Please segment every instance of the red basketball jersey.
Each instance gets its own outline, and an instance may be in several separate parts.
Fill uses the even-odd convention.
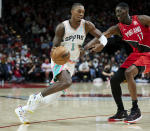
[[[142,25],[138,19],[139,18],[135,15],[136,16],[132,16],[132,23],[129,25],[128,25],[121,23],[118,24],[119,27],[122,35],[122,39],[128,42],[133,49],[133,52],[150,52],[150,27],[145,27],[147,26]]]

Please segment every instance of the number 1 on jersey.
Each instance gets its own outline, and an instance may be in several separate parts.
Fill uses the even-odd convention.
[[[71,51],[74,51],[74,43],[72,43],[72,46]]]

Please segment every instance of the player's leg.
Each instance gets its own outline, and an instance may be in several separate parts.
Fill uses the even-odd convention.
[[[130,95],[132,99],[132,106],[130,115],[125,119],[125,122],[128,123],[132,123],[138,121],[142,116],[141,117],[141,112],[139,108],[138,107],[138,103],[137,105],[138,100],[137,99],[137,95],[136,84],[134,79],[137,74],[138,74],[139,70],[140,69],[143,67],[140,68],[138,69],[139,68],[134,65],[133,65],[131,66],[127,69],[126,68],[125,74],[128,85],[128,90],[129,88]]]
[[[115,115],[112,117],[110,118],[113,118],[117,116],[119,116],[119,118],[121,117],[117,114],[121,114],[120,111],[121,113],[124,109],[122,102],[121,95],[121,89],[119,88],[120,86],[121,81],[124,79],[126,79],[125,74],[125,70],[123,71],[122,72],[120,76],[119,73],[115,80],[112,79],[111,82],[112,93],[116,103],[118,107],[118,111],[117,111],[116,115]],[[133,65],[133,64],[140,59],[141,55],[140,53],[131,53],[125,61],[121,66],[121,68],[125,68],[126,69]],[[143,60],[142,60],[138,63],[141,64]],[[145,57],[145,54],[144,55]]]
[[[137,77],[138,72],[139,72],[138,68],[134,65],[130,66],[127,70],[126,68],[125,75],[128,85],[128,87],[130,94],[130,95],[133,101],[137,101],[137,97],[136,84],[134,79],[136,75]],[[134,107],[137,108],[137,105]]]
[[[130,115],[125,119],[125,122],[128,123],[133,123],[139,120],[142,116],[139,108],[137,102],[138,102],[137,97],[136,84],[134,80],[134,78],[137,74],[143,72],[144,70],[144,73],[150,72],[150,54],[148,53],[141,53],[141,55],[138,60],[135,61],[132,66],[131,66],[127,69],[125,75],[126,73],[126,78],[128,83],[128,87],[132,100],[132,106]]]
[[[25,108],[27,110],[32,111],[32,112],[37,109],[40,105],[42,103],[46,100],[43,98],[49,95],[50,95],[52,96],[48,98],[52,99],[48,101],[56,100],[54,99],[57,98],[60,93],[56,93],[70,87],[72,83],[72,81],[70,73],[66,70],[62,70],[55,78],[57,78],[57,82],[54,83],[49,86],[48,88],[44,89],[45,90],[41,92],[36,95],[37,94],[30,95],[29,99],[27,103],[27,109]]]
[[[125,76],[124,73],[126,69],[124,68],[120,68],[111,79],[110,81],[112,94],[114,99],[117,106],[118,107],[117,112],[114,116],[108,118],[108,122],[109,121],[113,122],[122,120],[127,117],[127,111],[124,110],[124,108],[122,100],[122,92],[120,84],[125,80]]]
[[[16,113],[18,117],[21,122],[22,123],[26,124],[30,122],[29,121],[27,117],[25,116],[27,113],[28,112],[21,107],[23,106],[19,106],[19,107],[15,109],[15,113]]]
[[[63,70],[57,77],[58,80],[59,81],[53,84],[49,87],[47,88],[42,92],[41,93],[43,97],[44,97],[51,94],[56,93],[56,92],[61,91],[65,89],[70,87],[72,83],[71,75],[70,74],[67,70]]]
[[[61,94],[60,91],[61,91],[69,87],[72,83],[72,81],[70,73],[66,70],[62,70],[61,72],[57,73],[56,79],[57,77],[57,82],[54,82],[56,83],[49,85],[51,86],[46,89],[41,93],[41,92],[36,95],[37,94],[34,94],[30,95],[29,99],[26,106],[20,107],[18,107],[15,111],[19,118],[22,123],[27,123],[29,122],[27,118],[26,119],[26,114],[29,112],[33,112],[41,106],[42,103],[47,104],[52,102],[58,98]]]
[[[56,77],[57,78],[57,82],[54,83],[49,86],[48,88],[44,89],[45,90],[41,92],[36,95],[36,94],[31,95],[27,103],[28,109],[28,110],[32,111],[32,112],[38,108],[39,105],[40,107],[40,103],[43,103],[44,97],[49,96],[47,95],[52,95],[51,98],[53,101],[56,97],[57,99],[58,94],[61,94],[56,92],[58,92],[70,87],[72,83],[72,81],[70,73],[66,70],[62,70]]]
[[[63,93],[62,90],[63,90],[70,87],[72,82],[72,79],[70,74],[67,70],[63,70],[57,77],[58,82],[54,83],[49,87],[47,88],[42,92],[41,93],[42,97],[43,95],[43,99],[42,103],[47,104],[51,104]]]

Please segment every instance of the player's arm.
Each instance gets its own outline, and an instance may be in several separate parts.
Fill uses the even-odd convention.
[[[61,23],[56,27],[55,35],[53,41],[53,48],[56,47],[60,46],[61,43],[63,38],[65,29],[64,30],[64,25],[65,24]]]
[[[85,28],[86,34],[89,33],[93,36],[95,37],[95,42],[98,42],[98,37],[99,39],[102,34],[101,31],[96,28],[94,24],[88,21],[86,21],[85,24]],[[90,48],[95,44],[91,42],[92,43],[89,42],[85,47],[85,49],[88,49]]]
[[[121,36],[121,33],[119,28],[118,25],[113,25],[115,26],[112,26],[103,33],[107,38],[109,38],[113,35],[117,35]]]
[[[93,36],[97,38],[99,38],[102,34],[102,32],[96,28],[94,24],[89,21],[86,21],[85,24],[85,28],[86,34],[89,33]]]
[[[97,38],[99,38],[101,35],[102,34],[101,31],[96,28],[94,24],[88,21],[85,21],[85,33],[88,34],[89,33],[93,36]],[[86,49],[80,46],[79,49],[80,47],[80,57],[83,56],[84,53],[84,49]]]
[[[102,71],[102,74],[105,76],[109,76],[110,77],[114,75],[114,73],[113,72],[109,73],[108,73],[104,71]]]
[[[139,15],[138,18],[142,25],[147,26],[149,26],[150,28],[150,16],[144,15]]]
[[[99,39],[95,38],[89,42],[85,48],[89,49],[90,47],[91,49],[91,51],[98,52],[99,52],[104,48],[107,43],[105,44],[102,43]],[[120,30],[118,26],[119,25],[114,25],[116,26],[111,26],[108,30],[103,33],[103,35],[107,38],[109,38],[113,35],[117,35],[121,36]]]

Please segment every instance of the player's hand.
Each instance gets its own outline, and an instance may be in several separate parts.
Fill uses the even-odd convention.
[[[84,55],[85,51],[83,47],[81,46],[79,46],[80,52],[80,57],[82,57]]]
[[[51,52],[50,50],[50,55],[51,57],[53,52],[56,48],[57,47],[52,47]]]
[[[90,52],[101,52],[104,47],[103,45],[98,43],[98,44],[93,45],[91,49],[90,48]]]
[[[95,45],[99,43],[100,43],[98,39],[96,38],[95,38],[89,42],[84,46],[85,50],[87,50],[91,48]]]
[[[52,47],[51,51],[52,51],[58,47]]]
[[[88,44],[84,46],[85,50],[87,50],[91,48],[92,47]]]

